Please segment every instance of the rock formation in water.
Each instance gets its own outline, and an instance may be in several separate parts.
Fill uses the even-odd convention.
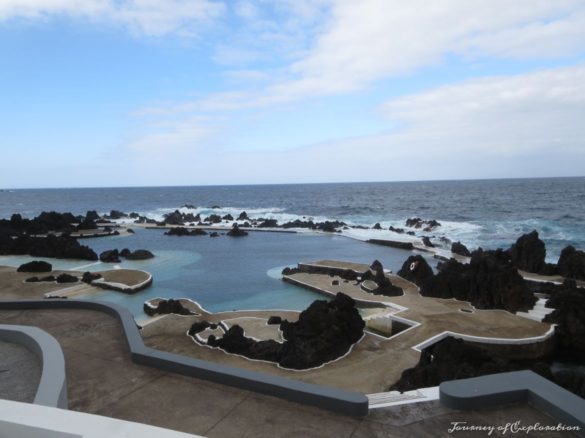
[[[527,234],[521,236],[511,247],[508,252],[512,264],[519,269],[527,272],[538,273],[546,275],[554,275],[556,272],[556,266],[545,263],[546,253],[545,243],[539,237],[538,232],[535,230]]]
[[[50,263],[43,261],[30,261],[32,262],[25,263],[21,265],[17,268],[17,272],[35,273],[40,272],[52,272],[52,266]]]
[[[410,228],[423,229],[423,231],[432,231],[442,225],[434,219],[430,220],[424,220],[418,217],[413,217],[415,218],[410,218],[406,220],[405,225]]]
[[[234,223],[232,229],[228,232],[227,233],[228,236],[235,237],[241,237],[249,235],[247,234],[249,233],[245,231],[240,229],[237,223]]]
[[[403,278],[414,283],[421,288],[423,287],[433,278],[434,274],[432,269],[426,261],[421,255],[412,255],[406,260],[397,274]]]
[[[74,283],[78,282],[79,279],[75,276],[66,273],[62,273],[56,277],[56,282],[59,283]]]
[[[122,256],[127,258],[129,260],[142,260],[151,259],[155,257],[153,253],[147,250],[143,249],[138,249],[133,251],[126,254],[121,254]]]
[[[113,249],[111,250],[107,250],[102,252],[99,257],[99,260],[104,263],[121,263],[119,251],[117,249]]]
[[[174,227],[176,228],[171,228],[163,234],[170,236],[194,236],[207,235],[207,231],[197,228],[193,229],[189,229],[182,227]]]
[[[453,242],[451,246],[451,251],[452,253],[467,257],[471,257],[471,253],[465,245],[458,241],[457,242]]]

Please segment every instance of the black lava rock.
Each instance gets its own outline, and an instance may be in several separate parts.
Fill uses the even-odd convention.
[[[50,263],[43,261],[32,261],[27,263],[23,264],[18,267],[17,272],[52,272],[52,266]]]

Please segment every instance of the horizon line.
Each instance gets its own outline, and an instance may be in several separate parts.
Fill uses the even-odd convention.
[[[279,183],[259,183],[225,184],[199,184],[177,185],[137,185],[119,186],[115,185],[111,186],[87,186],[65,187],[8,187],[0,188],[0,192],[6,191],[25,190],[67,190],[90,189],[127,189],[134,188],[138,189],[143,188],[175,188],[198,187],[235,187],[258,186],[283,186],[306,185],[348,184],[369,184],[392,183],[408,183],[427,182],[427,183],[440,182],[488,181],[522,180],[545,179],[566,179],[585,178],[585,175],[575,175],[571,176],[549,176],[527,177],[500,177],[449,179],[413,180],[392,180],[382,181],[378,180],[366,181],[340,181],[318,182],[301,182]]]

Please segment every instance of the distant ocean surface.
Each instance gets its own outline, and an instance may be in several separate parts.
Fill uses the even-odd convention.
[[[232,186],[55,189],[0,190],[0,217],[9,218],[13,212],[30,218],[43,211],[51,210],[81,214],[94,209],[104,214],[113,209],[138,213],[159,219],[165,214],[188,204],[194,205],[203,216],[213,213],[238,215],[244,209],[250,217],[276,218],[281,223],[299,218],[312,218],[317,221],[337,219],[353,225],[373,225],[379,221],[383,227],[403,227],[406,219],[414,216],[437,220],[443,225],[428,235],[461,241],[471,248],[507,248],[522,234],[536,229],[546,244],[548,260],[555,263],[562,248],[569,244],[585,249],[585,178],[569,178],[454,181]],[[83,242],[98,251],[118,247],[153,249],[157,257],[151,261],[123,262],[121,266],[147,269],[155,275],[155,286],[133,297],[104,292],[104,298],[123,302],[139,315],[142,302],[151,296],[190,297],[214,311],[236,308],[281,308],[302,309],[316,298],[315,294],[301,290],[277,279],[283,266],[320,258],[335,258],[366,262],[379,258],[388,268],[396,270],[408,256],[407,252],[368,244],[339,236],[323,236],[253,233],[246,239],[173,238],[163,235],[161,230],[138,230],[136,236],[87,240]],[[84,264],[77,261],[59,261],[55,267],[74,268]],[[18,264],[23,258],[0,257],[0,264]],[[112,266],[98,264],[86,269],[94,270],[107,269]]]

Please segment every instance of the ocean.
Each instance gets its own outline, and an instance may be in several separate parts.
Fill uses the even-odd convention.
[[[288,185],[50,189],[0,190],[0,217],[8,218],[14,212],[30,218],[47,210],[84,214],[88,209],[106,213],[113,209],[142,214],[156,219],[187,204],[197,208],[181,210],[203,214],[237,215],[244,210],[251,217],[276,218],[281,223],[299,218],[312,218],[317,221],[339,219],[351,225],[371,226],[378,222],[384,227],[403,227],[406,219],[413,216],[437,220],[443,225],[427,235],[436,238],[444,236],[454,241],[459,240],[471,248],[507,248],[522,234],[536,229],[546,244],[548,261],[555,263],[562,248],[569,244],[585,249],[585,177],[566,178],[408,182],[306,184]],[[190,237],[181,238],[164,236],[162,230],[137,230],[136,236],[88,239],[83,242],[98,251],[114,248],[150,249],[158,256],[150,261],[121,263],[123,267],[138,267],[154,273],[155,283],[150,289],[132,297],[104,291],[101,298],[124,302],[138,315],[144,300],[154,296],[191,297],[212,311],[239,309],[303,308],[316,298],[315,294],[281,282],[277,277],[281,269],[301,261],[335,258],[369,263],[377,257],[390,269],[397,270],[408,256],[408,252],[369,244],[341,236],[271,233],[252,233],[245,239]],[[57,261],[55,267],[95,270],[108,269],[108,265],[98,264],[87,267],[77,261]],[[17,265],[23,258],[0,257],[0,264]]]

